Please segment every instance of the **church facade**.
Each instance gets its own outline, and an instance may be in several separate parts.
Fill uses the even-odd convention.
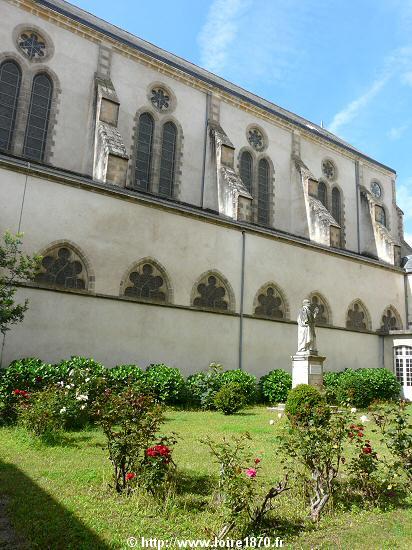
[[[410,325],[412,318],[407,258],[412,251],[404,241],[402,213],[396,203],[396,172],[320,127],[60,0],[0,0],[0,230],[23,231],[25,251],[43,255],[41,271],[33,282],[20,286],[19,297],[28,297],[31,305],[23,323],[6,334],[2,362],[29,355],[52,361],[75,354],[92,356],[106,364],[166,362],[188,373],[205,368],[212,361],[261,375],[274,368],[290,369],[291,357],[296,350],[296,316],[303,299],[309,299],[319,307],[317,336],[319,352],[326,356],[325,370],[383,366],[396,371],[406,387],[412,384]]]

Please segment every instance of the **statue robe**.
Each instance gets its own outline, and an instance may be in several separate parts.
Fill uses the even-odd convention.
[[[303,352],[316,351],[316,342],[314,326],[315,322],[315,318],[309,306],[303,306],[299,313],[297,321],[298,323],[298,352]]]

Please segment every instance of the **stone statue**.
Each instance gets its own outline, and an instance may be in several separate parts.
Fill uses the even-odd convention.
[[[308,355],[312,354],[317,355],[315,327],[315,320],[320,309],[312,304],[309,299],[305,299],[302,304],[302,307],[299,312],[297,320],[298,324],[298,347],[297,354],[302,355]]]

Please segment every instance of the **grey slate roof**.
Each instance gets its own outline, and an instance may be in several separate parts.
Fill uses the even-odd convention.
[[[219,88],[242,100],[261,108],[284,119],[307,131],[341,147],[391,172],[396,173],[393,169],[368,156],[337,136],[321,127],[246,90],[200,67],[164,50],[85,11],[63,0],[34,0],[36,3],[66,16],[149,56],[164,62],[196,78]]]

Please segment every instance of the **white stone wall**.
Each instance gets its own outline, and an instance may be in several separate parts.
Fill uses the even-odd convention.
[[[24,355],[38,355],[49,361],[75,353],[95,356],[108,364],[132,360],[142,364],[162,360],[181,366],[187,372],[203,368],[211,361],[220,361],[232,369],[238,365],[240,319],[238,315],[192,311],[189,307],[193,286],[203,272],[216,270],[228,280],[234,293],[236,314],[240,311],[242,240],[241,227],[192,213],[169,209],[155,203],[146,204],[131,197],[121,197],[76,185],[39,178],[1,168],[0,173],[0,231],[21,229],[25,234],[24,241],[26,252],[42,252],[53,241],[71,241],[82,251],[95,276],[95,297],[63,292],[26,288],[20,290],[20,295],[31,297],[31,306],[25,321],[6,337],[5,361]],[[379,336],[348,331],[345,326],[347,308],[354,299],[360,298],[369,310],[373,330],[379,329],[383,311],[390,304],[396,307],[405,325],[403,273],[399,270],[388,268],[271,235],[245,229],[245,262],[243,367],[260,374],[278,366],[288,368],[290,356],[296,351],[296,324],[288,322],[253,319],[255,294],[265,283],[274,282],[286,298],[291,320],[295,320],[301,301],[314,291],[321,292],[330,305],[334,328],[319,328],[319,351],[328,357],[326,368],[339,370],[345,367],[379,366]],[[166,269],[173,291],[173,307],[150,305],[118,299],[121,281],[134,263],[145,257],[152,257]]]

